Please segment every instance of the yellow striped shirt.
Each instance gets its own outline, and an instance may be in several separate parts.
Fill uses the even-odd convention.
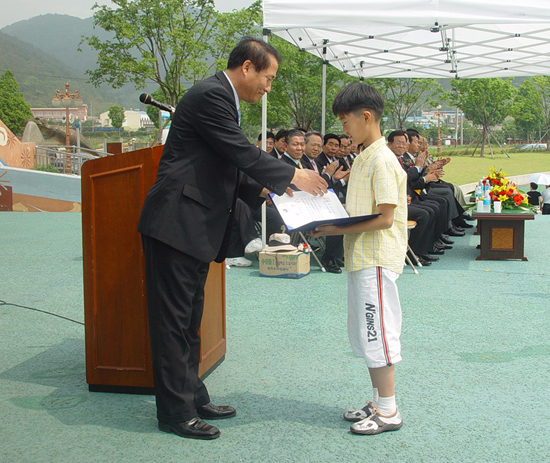
[[[347,271],[354,271],[379,266],[402,274],[407,246],[407,196],[406,188],[407,176],[394,154],[386,145],[386,140],[382,137],[361,152],[355,160],[350,175],[346,200],[346,209],[350,216],[371,215],[379,212],[377,206],[381,204],[391,204],[396,205],[393,226],[388,229],[357,233],[344,235],[345,267]]]

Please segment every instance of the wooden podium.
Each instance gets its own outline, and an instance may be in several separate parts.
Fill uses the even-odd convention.
[[[137,231],[138,220],[145,197],[154,181],[163,147],[159,146],[87,161],[82,168],[82,219],[86,360],[86,376],[90,391],[113,392],[152,393],[154,386],[147,317],[144,259],[140,235]],[[212,263],[210,268],[205,290],[204,314],[200,331],[201,339],[201,356],[199,374],[203,377],[223,361],[226,349],[225,300],[225,265]]]

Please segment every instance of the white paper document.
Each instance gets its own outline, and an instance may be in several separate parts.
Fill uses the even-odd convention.
[[[330,189],[328,193],[322,196],[314,196],[309,193],[301,191],[295,191],[292,198],[286,193],[281,196],[270,194],[272,201],[279,212],[285,224],[290,231],[306,231],[320,225],[335,224],[344,225],[363,221],[377,216],[378,214],[370,216],[352,217],[350,218],[335,193]]]

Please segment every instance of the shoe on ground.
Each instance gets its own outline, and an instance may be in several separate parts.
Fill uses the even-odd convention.
[[[173,433],[181,437],[188,438],[207,440],[218,438],[220,435],[219,429],[205,422],[197,417],[183,422],[175,423],[171,423],[159,421],[158,424],[159,430],[169,433]]]
[[[263,247],[262,246],[262,242],[260,238],[255,238],[246,245],[245,250],[244,249],[245,254],[250,254],[262,251]]]
[[[326,262],[322,262],[322,264],[326,271],[330,273],[340,274],[342,272],[341,268],[337,265],[335,261],[331,259],[332,260],[330,260]]]
[[[430,262],[438,261],[439,259],[439,257],[430,255],[431,254],[425,254],[427,255],[423,255],[419,256],[422,260]]]
[[[343,417],[346,421],[353,422],[358,422],[365,419],[369,417],[373,414],[375,410],[372,404],[372,402],[368,402],[363,408],[355,410],[348,410],[344,412]]]
[[[439,239],[442,243],[449,245],[455,244],[454,243],[454,241],[449,239],[448,235],[446,235],[442,234]]]
[[[466,222],[464,222],[464,223],[460,225],[460,227],[465,229],[468,228],[472,228],[475,226]]]
[[[465,212],[461,215],[461,217],[462,219],[471,221],[474,220],[470,214]]]
[[[421,257],[419,257],[419,263],[423,266],[421,267],[429,266],[433,263],[431,261],[426,260]]]
[[[252,265],[252,261],[249,260],[244,257],[237,257],[235,258],[226,258],[225,263],[225,264],[229,266],[244,267],[248,267]]]
[[[217,406],[211,403],[207,403],[209,404],[199,407],[197,407],[197,411],[200,418],[209,420],[218,419],[223,419],[230,418],[236,416],[236,411],[234,407],[228,406]]]
[[[434,255],[442,255],[444,254],[444,250],[439,248],[438,247],[434,245],[433,249],[429,251],[429,254]]]
[[[434,246],[435,246],[440,249],[447,250],[452,249],[453,247],[453,246],[446,244],[439,240],[435,242]]]
[[[457,237],[464,236],[466,232],[457,230],[455,227],[451,227],[447,232],[448,235]]]
[[[376,409],[373,414],[369,417],[351,425],[350,429],[352,433],[366,435],[372,435],[384,432],[397,430],[401,428],[403,424],[402,418],[398,410],[392,415],[388,416],[381,415]]]

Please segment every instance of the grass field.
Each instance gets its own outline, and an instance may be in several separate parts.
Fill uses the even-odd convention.
[[[458,185],[476,182],[481,178],[487,175],[491,167],[503,170],[507,176],[550,171],[550,152],[546,151],[528,152],[508,152],[510,158],[508,158],[499,150],[494,150],[494,158],[490,158],[490,154],[487,149],[484,158],[479,158],[479,149],[475,157],[468,155],[454,155],[450,156],[452,160],[445,168],[445,175],[442,180]],[[447,156],[446,152],[451,151],[442,149],[441,156]],[[435,156],[436,150],[430,147],[430,153]]]

